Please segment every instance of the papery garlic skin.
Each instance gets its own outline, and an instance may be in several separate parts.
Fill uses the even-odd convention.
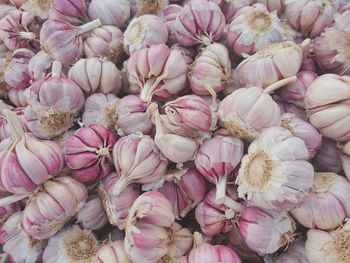
[[[16,202],[6,205],[0,206],[0,224],[3,225],[1,224],[5,223],[8,218],[9,217],[16,212],[20,211],[20,206],[18,202]],[[4,193],[0,192],[1,198],[0,196],[0,201],[2,198],[6,198],[8,195]],[[5,240],[1,240],[0,243],[3,244],[3,242],[1,242]]]
[[[47,1],[29,0],[23,0],[20,6],[21,10],[22,9],[30,13],[31,13],[41,19],[48,19],[49,15],[53,2],[52,0]]]
[[[122,77],[121,73],[118,69],[114,63],[108,60],[99,58],[91,57],[92,58],[82,59],[78,60],[70,69],[68,73],[68,78],[72,80],[79,85],[82,90],[88,93],[93,93],[98,91],[104,94],[112,93],[117,94],[121,90],[122,86]]]
[[[341,152],[337,145],[338,144],[334,141],[323,137],[321,148],[319,150],[317,154],[313,160],[313,163],[316,171],[321,172],[327,172],[340,173],[342,169],[341,158]]]
[[[305,108],[304,99],[308,88],[311,84],[317,77],[317,75],[315,72],[307,71],[300,71],[296,76],[298,77],[297,78],[296,82],[289,84],[281,89],[279,93],[280,97],[285,101],[291,103],[300,108],[303,109]]]
[[[260,255],[263,255],[276,252],[279,249],[287,245],[293,241],[295,236],[296,226],[294,221],[288,213],[274,210],[266,210],[253,206],[249,206],[240,213],[238,224],[241,234],[246,243],[249,247]]]
[[[30,76],[28,70],[28,64],[30,60],[35,54],[32,50],[21,48],[14,51],[11,56],[11,60],[4,70],[4,78],[7,84],[11,87],[17,89],[24,89],[30,86]]]
[[[84,110],[82,117],[82,120],[85,126],[88,126],[92,124],[99,124],[111,130],[116,128],[117,117],[116,110],[117,106],[120,101],[120,99],[113,94],[94,93],[85,99]]]
[[[117,195],[113,193],[114,187],[118,180],[117,174],[114,171],[101,181],[98,191],[100,197],[104,208],[108,217],[108,219],[111,224],[117,226],[120,230],[125,229],[126,223],[126,219],[129,211],[134,202],[138,197],[140,195],[139,186],[135,184],[132,184],[126,187],[121,193]]]
[[[298,45],[291,41],[286,41],[284,42],[269,44],[244,60],[238,65],[237,70],[239,79],[242,85],[247,87],[254,86],[259,86],[266,87],[280,80],[296,75],[301,66],[302,60],[302,54],[301,49]]]
[[[37,81],[35,80],[43,79],[48,76],[49,73],[51,73],[50,69],[51,69],[53,61],[51,57],[44,51],[39,51],[38,53],[33,56],[30,60],[28,64],[28,72],[30,76],[32,81]]]
[[[166,169],[168,163],[167,159],[163,157],[152,138],[146,135],[142,135],[132,134],[119,139],[113,148],[113,159],[117,175],[119,179],[113,188],[112,194],[118,195],[129,185],[135,183],[148,184],[156,182],[165,175]]]
[[[114,25],[118,27],[123,27],[130,16],[130,8],[128,0],[121,0],[117,2],[113,0],[92,0],[88,7],[88,14],[91,19],[100,19],[103,25]]]
[[[92,263],[132,263],[128,257],[125,250],[123,241],[114,241],[99,248],[93,260],[92,259]]]
[[[150,1],[146,0],[130,0],[131,17],[132,16],[139,16],[147,14],[161,15],[162,11],[169,5],[169,0],[154,0]]]
[[[224,0],[226,1],[221,1],[220,5],[221,9],[224,14],[226,19],[226,23],[229,24],[232,19],[241,8],[252,5],[256,3],[256,0],[234,0],[230,1],[228,0]]]
[[[182,256],[186,255],[192,249],[193,245],[193,236],[190,230],[186,228],[175,222],[172,226],[171,229],[172,235],[171,240],[173,238],[171,246],[170,244],[168,255],[167,255],[162,259],[165,261],[170,258],[171,259],[176,259],[175,261]]]
[[[281,119],[281,113],[278,104],[273,100],[271,96],[265,93],[261,87],[252,87],[250,88],[242,88],[235,91],[223,99],[219,106],[218,112],[219,124],[230,131],[232,135],[241,138],[245,140],[250,141],[258,137],[262,130],[270,127],[279,126]]]
[[[85,0],[52,0],[52,4],[49,16],[50,19],[60,19],[68,22],[75,25],[80,25],[90,20],[87,15],[87,4]]]
[[[118,27],[110,25],[104,25],[99,27],[92,30],[90,36],[84,40],[84,52],[86,57],[105,57],[112,62],[118,64],[121,62],[124,53],[123,42],[123,33]]]
[[[160,192],[150,191],[141,195],[136,199],[131,208],[127,219],[126,232],[124,243],[126,251],[130,259],[134,262],[155,263],[168,253],[169,247],[172,241],[170,237],[172,233],[169,231],[175,220],[175,216],[172,211],[172,207],[169,201]]]
[[[237,179],[239,197],[244,198],[257,206],[268,209],[274,209],[284,211],[288,211],[294,208],[304,201],[308,192],[312,185],[314,173],[313,166],[307,161],[309,157],[309,153],[303,140],[297,137],[293,136],[291,132],[286,129],[279,127],[275,127],[264,130],[258,138],[250,144],[247,155],[243,156]]]
[[[315,262],[328,263],[336,262],[343,263],[349,262],[349,224],[347,221],[344,226],[340,227],[336,230],[329,232],[324,231],[315,229],[310,229],[307,233],[307,239],[305,245],[306,254],[308,258],[311,263]]]
[[[188,3],[179,11],[173,23],[170,24],[171,29],[174,33],[178,43],[185,46],[192,46],[203,43],[203,44],[207,44],[213,41],[217,41],[221,38],[225,25],[225,17],[220,8],[216,3],[210,1],[200,0],[196,0]]]
[[[324,173],[315,173],[313,186],[309,194],[300,206],[291,211],[292,216],[301,224],[309,228],[315,228],[325,230],[332,230],[339,226],[345,219],[349,217],[350,211],[350,205],[348,205],[347,201],[350,196],[350,183],[343,177],[334,173],[326,172]]]
[[[91,231],[86,229],[82,229],[76,225],[74,225],[63,229],[54,236],[49,239],[46,247],[43,254],[43,263],[49,263],[72,262],[90,262],[93,258],[99,247],[99,243],[97,239]]]
[[[12,260],[11,262],[26,263],[37,262],[41,260],[41,256],[43,252],[45,246],[45,242],[35,239],[29,236],[24,230],[22,225],[23,211],[14,213],[5,223],[4,226],[4,230],[7,234],[7,239],[3,246],[3,251],[9,255]]]
[[[231,137],[225,136],[216,136],[212,138],[205,140],[197,152],[194,160],[196,167],[208,182],[215,184],[217,189],[216,194],[216,201],[220,203],[224,199],[227,179],[228,174],[232,172],[240,162],[242,158],[243,154],[244,146],[243,142],[239,139]]]
[[[350,76],[340,76],[333,74],[326,74],[319,77],[311,84],[307,90],[305,98],[305,103],[310,123],[314,125],[319,130],[321,134],[328,138],[338,141],[346,142],[350,140],[350,126],[347,124],[350,119]]]
[[[11,138],[11,133],[12,133],[10,124],[9,123],[7,120],[5,115],[0,115],[0,140],[2,141],[6,139],[7,138]],[[24,119],[23,116],[24,112],[24,108],[20,107],[12,109],[11,110],[16,113],[20,120],[22,124],[23,129],[25,129],[25,124],[23,123]]]
[[[211,95],[213,89],[217,94],[224,89],[231,81],[231,64],[228,51],[224,45],[218,43],[214,43],[205,47],[202,51],[196,58],[193,63],[189,67],[189,78],[190,86],[193,92],[197,95]]]
[[[244,55],[250,55],[269,44],[274,43],[283,42],[285,35],[285,31],[276,13],[270,13],[265,5],[261,4],[254,4],[256,5],[241,8],[236,14],[231,21],[225,28],[225,34],[228,47],[240,56]]]
[[[183,90],[185,88],[186,80],[186,75],[187,65],[185,59],[179,50],[172,50],[167,46],[163,44],[156,44],[158,45],[153,45],[149,48],[144,48],[133,53],[130,57],[127,63],[127,67],[128,77],[130,85],[130,89],[140,91],[140,98],[146,102],[150,102],[154,96],[162,100],[169,98]]]
[[[81,225],[83,227],[81,228],[92,230],[97,230],[103,227],[108,223],[108,219],[104,209],[103,206],[101,198],[97,195],[92,195],[94,196],[89,196],[89,199],[77,214],[76,216],[77,220],[77,223]]]
[[[10,12],[4,17],[0,21],[0,38],[9,50],[13,51],[19,48],[37,49],[39,45],[38,46],[38,42],[37,33],[38,29],[36,24],[34,15],[31,13],[18,10],[15,10]]]
[[[117,125],[119,134],[129,135],[138,132],[140,132],[146,135],[150,133],[153,127],[153,124],[151,120],[151,112],[149,108],[149,103],[142,101],[139,96],[133,95],[127,95],[121,99],[115,110],[117,115]]]
[[[92,125],[78,129],[73,135],[68,137],[64,145],[65,157],[66,164],[72,171],[72,176],[80,182],[92,182],[106,176],[110,173],[112,164],[112,149],[117,140],[115,134],[101,125],[92,124]]]
[[[46,182],[41,186],[40,190],[33,195],[28,202],[24,210],[23,219],[23,224],[24,228],[28,234],[36,239],[42,240],[43,239],[47,239],[55,235],[57,231],[59,231],[71,217],[75,215],[84,205],[87,199],[87,191],[84,185],[80,183],[71,177],[64,176],[55,178]]]
[[[309,36],[312,38],[314,38],[321,34],[324,30],[324,29],[332,24],[334,14],[338,11],[341,6],[342,0],[334,0],[330,1],[326,0],[286,0],[285,3],[286,6],[285,11],[285,15],[289,22],[293,27],[295,29],[301,32],[305,36]]]
[[[288,113],[286,113],[281,116],[281,127],[282,127],[289,130],[294,136],[301,138],[304,142],[309,152],[309,158],[307,159],[312,159],[317,153],[322,144],[322,137],[318,132],[314,126],[313,126],[309,123],[301,119],[296,117],[292,114]]]
[[[130,54],[135,51],[156,44],[165,44],[168,39],[168,30],[166,25],[160,17],[153,15],[143,15],[132,19],[124,33],[124,39],[123,39],[125,51]]]
[[[306,255],[305,244],[306,239],[302,237],[294,241],[288,246],[287,250],[282,253],[282,254],[275,258],[273,260],[274,263],[310,263]]]

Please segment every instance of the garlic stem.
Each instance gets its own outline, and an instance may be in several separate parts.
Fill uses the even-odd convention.
[[[29,39],[35,39],[36,37],[35,33],[31,32],[29,32],[23,31],[19,33],[22,38]]]
[[[227,196],[225,196],[225,198],[223,202],[223,204],[232,209],[233,210],[238,212],[242,210],[242,205],[236,201],[231,198]]]
[[[54,60],[56,61],[53,61],[52,66],[52,77],[60,77],[62,68],[62,64],[58,61]]]
[[[205,242],[202,235],[198,232],[194,232],[193,236],[194,242],[194,247],[197,247],[205,243]]]
[[[21,123],[16,113],[9,110],[4,110],[4,113],[8,123],[10,125],[11,131],[11,137],[14,139],[21,140],[25,134]]]
[[[146,81],[146,83],[142,88],[141,92],[140,93],[140,98],[145,102],[151,102],[153,96],[155,92],[155,90],[158,84],[162,81],[162,77],[161,76],[157,78],[152,78]]]
[[[27,193],[25,194],[15,195],[11,195],[0,199],[0,207],[3,206],[5,206],[16,202],[25,198],[29,196],[29,194]]]
[[[101,21],[99,20],[101,19],[96,19],[92,21],[78,27],[78,30],[76,35],[78,36],[83,34],[89,31],[102,25]]]
[[[220,178],[216,185],[216,202],[220,204],[223,204],[225,200],[226,194],[226,189],[227,175],[225,175],[221,178]]]
[[[303,59],[306,59],[308,56],[310,51],[310,47],[311,41],[308,37],[308,39],[306,39],[302,42],[300,46],[302,51],[302,55]]]
[[[278,81],[270,85],[264,89],[264,93],[265,93],[269,94],[282,87],[297,81],[297,77],[296,76],[292,76]]]

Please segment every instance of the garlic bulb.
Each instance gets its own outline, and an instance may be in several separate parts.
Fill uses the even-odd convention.
[[[92,259],[92,263],[132,263],[128,257],[125,250],[123,241],[116,241],[105,245],[99,248],[93,260]]]
[[[313,160],[313,163],[316,171],[321,172],[327,172],[340,173],[342,169],[341,158],[341,152],[337,145],[338,144],[334,141],[323,137],[322,142],[321,148],[319,149],[317,154]]]
[[[125,229],[127,215],[133,203],[137,198],[140,195],[139,186],[135,184],[131,184],[126,187],[121,193],[117,195],[113,193],[114,188],[119,179],[116,173],[114,171],[101,181],[100,185],[98,188],[98,192],[107,215],[110,223],[116,226],[120,229]]]
[[[24,231],[22,223],[23,217],[23,211],[12,214],[4,224],[4,230],[7,235],[6,241],[3,246],[3,251],[9,255],[12,260],[9,262],[24,263],[32,263],[36,262],[41,261],[41,257],[45,246],[45,242],[35,239],[31,237]]]
[[[25,97],[26,90],[19,89],[21,90],[14,89],[10,89],[10,90],[8,93],[8,97],[10,102],[17,107],[26,107],[28,104],[26,100],[26,95]]]
[[[221,9],[224,14],[226,19],[226,23],[229,24],[232,19],[236,14],[238,11],[244,7],[252,5],[256,3],[256,0],[229,0],[231,1],[226,0],[225,1],[221,1],[220,4]]]
[[[285,30],[282,26],[281,22],[276,13],[270,13],[265,5],[259,4],[254,5],[241,8],[226,27],[225,30],[226,39],[228,47],[232,49],[235,53],[241,56],[244,55],[250,55],[268,45],[268,44],[282,42],[285,37]]]
[[[63,229],[54,236],[49,239],[46,247],[43,254],[43,263],[52,263],[71,262],[78,263],[91,262],[91,261],[99,248],[98,240],[90,230],[82,229],[75,225],[71,226]]]
[[[51,71],[51,69],[53,61],[51,57],[44,51],[40,51],[32,57],[29,61],[28,66],[28,72],[30,77],[32,81],[34,81],[46,78]]]
[[[274,43],[266,46],[244,60],[238,65],[237,70],[238,76],[240,81],[243,86],[259,86],[266,87],[280,80],[296,75],[301,66],[302,60],[302,52],[300,47],[292,41],[284,41],[286,42]]]
[[[132,19],[124,33],[124,47],[127,53],[132,53],[137,50],[157,44],[165,44],[168,39],[168,30],[166,25],[160,17],[153,15],[143,15]]]
[[[25,114],[28,128],[36,137],[49,139],[64,133],[73,126],[73,123],[78,113],[83,107],[85,98],[83,93],[79,86],[73,81],[60,75],[60,63],[54,61],[52,76],[45,79],[36,81],[28,88],[26,92],[27,101],[29,105],[26,109]]]
[[[277,126],[280,124],[281,118],[281,113],[278,104],[273,100],[271,96],[265,93],[261,87],[252,87],[250,88],[242,88],[235,91],[223,99],[219,106],[218,114],[219,120],[219,124],[230,131],[232,135],[248,141],[251,141],[258,137],[261,132],[266,128]]]
[[[103,126],[111,130],[116,129],[117,115],[116,110],[117,106],[120,102],[120,99],[115,96],[114,94],[110,94],[94,93],[87,98],[84,105],[84,111],[82,117],[82,121],[85,127],[94,124],[98,124]]]
[[[103,204],[101,198],[97,195],[92,195],[90,196],[89,196],[88,200],[78,213],[76,214],[77,222],[80,225],[85,229],[95,230],[99,229],[103,227],[108,223],[108,219],[104,209]]]
[[[197,95],[211,95],[213,89],[217,94],[224,89],[231,81],[231,63],[229,58],[229,54],[227,48],[223,45],[218,43],[214,43],[205,47],[189,67],[189,78],[190,86],[193,92]]]
[[[344,220],[350,216],[350,206],[347,201],[350,196],[350,183],[343,177],[334,173],[326,172],[322,173],[315,173],[313,185],[309,194],[305,199],[298,207],[291,211],[292,216],[301,224],[309,228],[315,228],[325,230],[331,230],[337,228]]]
[[[149,48],[144,48],[133,53],[130,57],[127,63],[128,78],[130,83],[130,89],[140,91],[140,98],[146,102],[150,102],[153,96],[162,99],[167,99],[183,90],[185,88],[186,80],[186,75],[187,65],[185,59],[179,50],[170,50],[170,48],[163,44],[157,44],[152,46]]]
[[[350,140],[350,127],[348,124],[350,117],[350,76],[340,76],[333,74],[326,74],[319,77],[311,84],[307,90],[305,98],[305,103],[310,123],[314,125],[319,130],[321,134],[328,138],[338,141],[346,142]]]
[[[65,155],[65,160],[67,165],[72,171],[72,176],[80,182],[92,182],[108,175],[111,170],[112,162],[112,149],[117,140],[116,136],[111,131],[100,125],[94,124],[87,127],[83,127],[79,129],[72,135],[67,138],[64,145]]]
[[[127,186],[134,183],[147,184],[153,183],[162,178],[165,174],[168,161],[162,155],[151,137],[145,135],[133,134],[124,137],[118,140],[113,149],[113,158],[118,180],[114,186],[112,192],[114,194],[119,196]]]
[[[346,222],[344,226],[330,232],[314,229],[308,230],[307,235],[307,239],[305,245],[306,254],[310,262],[331,263],[335,262],[344,263],[349,262],[349,245],[350,235],[349,226],[349,222]]]
[[[28,234],[36,239],[42,240],[43,239],[47,239],[55,235],[57,231],[59,231],[69,219],[77,213],[84,205],[87,199],[87,190],[83,185],[71,177],[63,176],[64,177],[59,177],[46,181],[29,200],[24,210],[23,219],[23,225],[25,230]]]
[[[123,33],[118,27],[110,25],[104,25],[99,27],[92,30],[90,36],[84,40],[84,52],[87,57],[106,57],[110,61],[116,64],[120,64],[122,60],[124,52],[123,47]]]
[[[11,128],[11,137],[4,140],[0,143],[0,157],[1,161],[0,168],[0,181],[1,189],[16,194],[20,194],[33,192],[36,188],[47,180],[52,176],[56,176],[62,169],[64,164],[63,153],[61,147],[57,144],[55,142],[38,140],[28,133],[24,132],[22,125],[16,113],[8,110],[3,110],[5,114],[8,123]]]
[[[169,1],[167,0],[150,0],[152,1],[146,0],[130,0],[131,15],[134,16],[139,16],[143,15],[148,14],[160,15],[164,8],[165,8],[169,5]]]
[[[306,255],[305,244],[306,239],[303,237],[301,237],[291,243],[287,249],[281,254],[277,257],[272,260],[273,263],[310,263]]]
[[[276,252],[279,249],[291,243],[295,237],[296,226],[294,221],[288,213],[271,210],[266,210],[252,206],[248,206],[241,211],[238,221],[239,230],[244,240],[249,247],[260,255],[263,255]]]
[[[302,139],[294,136],[286,129],[278,127],[274,127],[265,130],[256,140],[251,143],[248,149],[248,153],[243,157],[236,182],[238,186],[239,197],[245,198],[253,204],[260,207],[285,211],[293,209],[305,200],[308,192],[312,185],[314,173],[313,165],[306,161],[309,157],[309,153]]]
[[[195,165],[198,170],[204,177],[207,181],[211,183],[216,185],[216,202],[221,203],[225,200],[225,195],[227,179],[228,174],[232,172],[240,162],[242,158],[243,154],[244,146],[243,142],[239,139],[227,136],[216,136],[212,138],[205,140],[201,146],[196,154],[194,159]]]
[[[85,0],[50,0],[52,1],[52,5],[49,14],[49,18],[52,19],[58,19],[63,20],[75,25],[80,25],[85,23],[89,21],[90,20],[87,15],[87,4]],[[45,1],[46,4],[51,1]]]

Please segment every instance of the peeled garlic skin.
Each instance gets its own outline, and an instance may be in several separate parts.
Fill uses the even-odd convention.
[[[326,137],[337,141],[346,142],[350,139],[350,127],[348,124],[350,120],[350,76],[340,76],[333,74],[326,74],[319,77],[311,84],[307,90],[305,98],[305,103],[310,123],[314,125],[320,132],[320,133]]]
[[[131,53],[137,50],[156,44],[165,44],[168,39],[168,30],[166,25],[160,17],[153,15],[143,15],[138,17],[133,18],[125,31],[123,40],[125,49],[127,53]]]
[[[92,263],[132,263],[126,254],[123,241],[115,241],[113,242],[105,245],[100,248],[97,252],[95,257],[92,261]]]
[[[108,217],[110,223],[116,226],[120,229],[125,229],[127,215],[131,207],[140,194],[138,185],[132,184],[128,186],[118,195],[113,194],[113,190],[114,186],[118,180],[117,173],[113,172],[102,180],[98,190],[99,195],[102,201],[102,203]]]
[[[276,252],[279,249],[287,245],[294,240],[294,237],[296,228],[295,223],[288,213],[274,210],[266,210],[252,206],[244,208],[240,215],[240,218],[238,224],[241,234],[247,245],[258,254],[263,255]]]
[[[50,180],[43,184],[41,190],[36,193],[29,201],[24,209],[23,220],[23,226],[26,232],[31,236],[37,239],[47,239],[53,236],[58,230],[62,228],[64,224],[82,208],[87,199],[87,189],[80,183],[71,177],[63,176],[65,177],[60,177]]]
[[[76,215],[77,221],[83,228],[92,230],[96,230],[101,228],[107,224],[108,220],[106,213],[105,213],[101,199],[97,195],[95,196],[91,196],[84,206],[82,208]]]
[[[329,173],[316,173],[315,175],[313,187],[303,203],[298,207],[291,211],[292,216],[301,224],[309,228],[315,228],[325,230],[332,230],[339,226],[344,220],[350,216],[350,206],[347,201],[350,197],[350,183],[342,176],[333,173]]]
[[[332,245],[332,239],[330,233],[321,230],[315,229],[310,229],[307,233],[307,239],[305,244],[305,248],[306,254],[308,258],[311,263],[317,262],[324,263],[328,263],[339,262],[337,253]]]

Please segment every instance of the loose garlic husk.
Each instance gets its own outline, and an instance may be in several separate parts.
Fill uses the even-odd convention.
[[[46,247],[43,254],[43,263],[60,263],[62,262],[79,263],[91,262],[93,258],[97,252],[99,248],[99,243],[97,239],[91,231],[86,229],[81,229],[78,225],[73,225],[63,229],[54,236],[49,239]]]
[[[53,236],[64,226],[66,222],[82,208],[87,200],[87,191],[84,185],[80,183],[71,177],[63,176],[64,177],[59,177],[46,181],[29,200],[24,210],[23,219],[23,225],[25,230],[28,234],[36,239],[42,240],[43,239],[47,239]]]
[[[87,15],[87,5],[86,0],[48,0],[50,1],[45,1],[43,2],[48,2],[52,1],[52,4],[49,16],[50,19],[58,19],[63,20],[75,25],[80,25],[85,23],[89,21],[90,20]]]
[[[133,262],[156,263],[169,252],[169,246],[172,242],[171,237],[171,228],[174,223],[175,219],[170,202],[159,192],[151,191],[141,195],[136,199],[131,208],[127,219],[126,232],[126,236],[124,241],[125,249],[129,257]]]
[[[39,0],[25,0],[23,5],[21,5],[21,9],[33,14],[41,19],[48,19],[51,8],[54,1],[52,0],[41,1]]]
[[[309,194],[305,199],[298,207],[291,211],[292,216],[301,224],[309,228],[315,228],[325,230],[332,230],[339,226],[344,220],[350,216],[350,206],[347,201],[350,197],[350,183],[342,176],[328,172],[322,173],[315,173],[313,185]]]
[[[51,57],[44,51],[40,51],[32,57],[29,61],[28,66],[28,72],[30,77],[32,81],[34,81],[46,78],[51,71],[51,69],[53,61]]]
[[[93,260],[92,259],[92,263],[132,263],[128,257],[125,250],[123,241],[114,241],[99,248]]]
[[[301,67],[302,59],[302,50],[297,44],[291,41],[286,41],[284,42],[269,44],[244,60],[238,65],[237,70],[238,76],[240,81],[243,86],[259,86],[266,87],[282,79],[295,76]]]
[[[9,50],[13,51],[19,48],[37,49],[39,45],[38,44],[38,37],[37,35],[38,27],[35,20],[34,14],[18,10],[15,10],[10,12],[4,17],[0,20],[0,38]]]
[[[168,39],[168,30],[166,25],[160,17],[153,15],[142,15],[142,16],[134,18],[129,24],[127,28],[124,33],[124,46],[126,53],[130,54],[137,50],[157,44],[165,44]]]
[[[341,158],[341,152],[337,145],[338,144],[334,141],[323,137],[322,142],[321,148],[318,151],[317,155],[314,157],[313,162],[315,170],[315,171],[322,172],[327,172],[340,173],[342,169]]]
[[[235,91],[223,99],[219,106],[218,114],[219,120],[219,124],[223,127],[229,130],[232,135],[248,141],[252,141],[259,136],[263,129],[280,125],[281,113],[278,105],[269,94],[265,93],[263,89],[259,87],[252,87],[250,88],[242,88]]]
[[[47,180],[52,176],[55,176],[62,170],[64,163],[62,150],[59,145],[54,142],[38,140],[28,133],[23,130],[21,121],[15,112],[4,109],[4,112],[8,123],[11,129],[11,138],[6,139],[1,142],[0,147],[1,151],[0,155],[1,161],[0,167],[1,189],[2,189],[15,194],[21,194],[33,192],[36,188]]]
[[[231,63],[229,58],[229,54],[227,48],[223,45],[218,43],[214,43],[205,47],[189,67],[188,72],[190,86],[193,92],[197,95],[209,95],[213,94],[212,90],[218,93],[224,89],[231,81]]]
[[[174,21],[169,24],[170,28],[170,31],[173,31],[178,43],[184,46],[193,46],[198,44],[202,44],[206,45],[213,41],[217,41],[221,38],[225,25],[225,17],[220,8],[216,3],[210,1],[200,0],[193,0],[177,11],[179,11],[175,17]]]
[[[274,210],[267,210],[252,206],[248,206],[241,211],[238,221],[239,230],[244,240],[249,247],[260,255],[263,255],[276,252],[277,250],[290,244],[295,238],[296,225],[292,217],[287,213]]]
[[[323,32],[325,28],[331,25],[333,21],[333,17],[335,13],[339,10],[341,6],[342,0],[285,0],[285,15],[289,22],[293,27],[295,29],[301,32],[305,36],[310,36],[311,38],[315,38]]]
[[[297,137],[293,136],[291,132],[286,129],[279,127],[274,127],[265,130],[256,140],[251,143],[248,149],[248,153],[243,157],[236,182],[239,185],[238,190],[239,196],[249,201],[253,204],[260,207],[285,211],[291,210],[304,201],[310,188],[312,187],[314,172],[313,166],[307,161],[309,157],[309,153],[303,140]]]
[[[111,224],[117,226],[120,230],[125,229],[126,223],[126,219],[129,211],[134,202],[138,197],[140,195],[139,186],[135,184],[131,184],[126,187],[121,193],[117,195],[113,193],[115,185],[119,179],[117,175],[114,171],[101,181],[100,185],[98,188],[98,192],[107,215],[108,219]]]
[[[88,14],[91,19],[100,19],[103,25],[114,25],[118,27],[123,27],[130,16],[130,6],[129,1],[125,0],[118,0],[117,2],[113,0],[92,0],[88,7]]]
[[[306,239],[303,237],[301,237],[291,243],[288,247],[283,253],[276,257],[271,258],[270,257],[268,261],[265,257],[265,262],[268,263],[310,263],[306,255],[305,244]]]
[[[28,69],[28,64],[30,60],[35,54],[32,50],[21,48],[15,50],[11,55],[11,60],[5,68],[4,73],[4,78],[7,84],[11,87],[15,89],[25,89],[30,86],[30,77]]]
[[[110,93],[115,94],[119,93],[122,87],[122,77],[121,73],[113,62],[105,59],[90,57],[91,58],[82,59],[78,60],[70,69],[68,73],[68,78],[74,81],[84,91],[88,93],[93,93],[98,91],[104,94]]]
[[[289,130],[293,135],[293,136],[301,138],[304,142],[308,150],[309,154],[308,160],[312,159],[317,153],[322,144],[322,137],[316,129],[316,128],[309,123],[289,113],[286,113],[281,116],[281,127]]]
[[[53,65],[52,76],[45,79],[34,82],[27,90],[27,102],[29,105],[26,109],[25,113],[28,129],[36,136],[40,138],[52,138],[62,134],[72,127],[76,116],[83,106],[85,98],[83,93],[79,86],[73,81],[65,77],[60,76],[60,62],[55,61]]]
[[[140,91],[140,97],[143,101],[148,102],[152,101],[153,96],[162,99],[167,99],[183,90],[185,88],[186,80],[186,75],[187,65],[185,59],[179,50],[172,50],[167,46],[163,44],[157,44],[152,46],[149,48],[144,48],[133,53],[130,57],[127,63],[128,78],[130,83],[130,89]]]
[[[316,127],[320,132],[323,135],[328,138],[338,141],[346,142],[350,140],[350,128],[349,124],[350,116],[350,76],[340,76],[333,74],[326,74],[319,77],[311,84],[307,90],[305,98],[305,103],[310,123]]]
[[[113,194],[118,195],[129,185],[134,183],[145,184],[153,183],[162,178],[165,174],[168,161],[160,152],[152,138],[146,135],[133,134],[124,137],[118,140],[113,149],[113,158],[118,180],[114,186],[112,192]]]
[[[267,7],[261,4],[257,4],[241,8],[235,15],[230,23],[226,26],[225,31],[227,46],[240,56],[245,55],[250,55],[268,45],[274,43],[282,42],[285,38],[286,31],[282,26],[281,22],[276,13],[270,13],[267,9]]]
[[[310,262],[313,263],[319,262],[320,263],[346,263],[350,261],[349,249],[350,245],[349,241],[350,241],[349,221],[347,221],[344,226],[340,227],[334,231],[328,232],[320,230],[314,229],[308,230],[307,235],[307,239],[305,245],[306,254]]]
[[[350,54],[348,48],[350,44],[350,33],[349,28],[343,28],[341,24],[350,24],[350,10],[335,17],[335,23],[332,27],[326,28],[324,33],[320,36],[316,38],[313,44],[313,52],[315,56],[315,59],[322,69],[326,72],[338,74],[343,75],[350,75]]]
[[[84,126],[88,126],[92,124],[98,124],[103,126],[111,130],[116,129],[117,116],[116,109],[119,102],[120,104],[120,99],[115,96],[114,94],[110,94],[94,93],[87,98],[84,105],[84,111],[82,117],[82,121],[84,124]]]
[[[119,65],[122,60],[124,52],[123,43],[123,33],[118,27],[110,25],[104,25],[99,27],[92,30],[90,36],[84,40],[84,52],[86,57],[105,57],[112,62]]]
[[[0,19],[1,19],[7,15],[11,12],[15,10],[16,10],[18,9],[14,6],[10,4],[9,4],[7,0],[3,0],[1,1],[0,2]]]
[[[194,236],[194,245],[192,249],[188,255],[183,257],[179,259],[178,263],[199,263],[210,262],[231,263],[241,263],[241,260],[235,251],[226,246],[222,245],[217,245],[213,246],[205,242],[201,234],[195,231]]]
[[[216,136],[212,138],[205,140],[199,149],[194,158],[195,166],[208,182],[216,185],[216,201],[221,204],[225,199],[226,186],[228,174],[232,172],[240,162],[243,156],[244,144],[240,139],[227,136]]]
[[[23,216],[23,211],[14,213],[5,223],[4,226],[4,230],[7,235],[6,241],[3,246],[3,251],[9,255],[12,260],[9,262],[24,263],[32,263],[41,261],[41,257],[45,246],[45,242],[33,238],[28,235],[23,228],[22,222]]]
[[[75,26],[63,20],[53,19],[47,19],[43,24],[40,31],[40,39],[41,49],[49,54],[51,58],[60,62],[63,64],[69,65],[73,63],[82,55],[83,51],[83,43],[81,35],[98,27],[101,25],[101,21],[97,19],[80,26]]]
[[[104,209],[103,204],[101,198],[97,195],[92,195],[90,196],[89,196],[88,200],[78,213],[76,215],[77,222],[82,228],[92,230],[96,230],[100,229],[105,226],[108,222],[108,218]]]
[[[93,182],[108,175],[112,168],[112,149],[117,140],[117,139],[113,132],[100,125],[92,124],[92,125],[78,129],[75,133],[67,138],[64,145],[65,157],[66,164],[72,171],[72,176],[77,180],[81,182]]]

